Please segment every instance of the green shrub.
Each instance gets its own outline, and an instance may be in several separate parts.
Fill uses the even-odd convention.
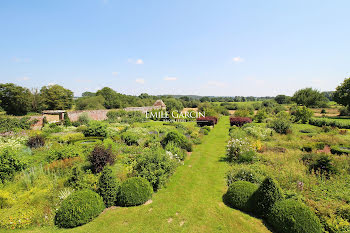
[[[83,152],[80,147],[76,146],[72,144],[60,144],[56,143],[51,146],[51,147],[47,152],[47,161],[50,162],[57,160],[71,158],[81,156],[83,155]]]
[[[248,212],[252,211],[251,197],[258,187],[257,185],[246,181],[237,181],[233,183],[232,183],[229,187],[226,194],[223,197],[224,202],[231,207]]]
[[[295,122],[299,122],[304,124],[309,122],[309,121],[313,115],[313,111],[308,108],[304,106],[302,107],[297,107],[295,111],[292,112],[293,117],[294,115],[295,121]]]
[[[59,137],[58,141],[64,143],[68,143],[73,142],[84,139],[85,138],[84,134],[80,132],[75,132],[77,133],[71,133],[63,134],[63,135]]]
[[[209,126],[203,126],[202,129],[204,129],[208,131],[209,133],[211,131],[211,127]]]
[[[173,156],[174,155],[177,158],[183,161],[186,157],[187,153],[186,150],[185,150],[181,148],[176,144],[174,142],[170,142],[166,145],[165,150],[171,152]]]
[[[107,133],[107,124],[103,122],[97,121],[90,121],[87,126],[87,129],[83,131],[83,132],[86,137],[90,136],[101,137],[106,137]]]
[[[251,151],[246,151],[242,153],[237,157],[236,162],[239,163],[252,163],[258,160],[256,152],[253,150],[249,150]]]
[[[66,184],[76,190],[88,189],[95,190],[96,190],[97,182],[98,184],[97,176],[93,175],[90,169],[85,172],[83,172],[80,167],[75,167],[71,169],[71,174],[67,180]]]
[[[269,177],[267,177],[262,183],[252,197],[253,209],[255,213],[259,216],[264,216],[264,217],[268,214],[270,209],[274,204],[276,202],[280,200],[282,200],[283,196],[282,191],[277,182],[273,179]]]
[[[169,131],[166,136],[162,139],[161,143],[163,146],[164,148],[169,142],[173,142],[176,144],[180,147],[190,152],[191,150],[192,152],[192,145],[185,135],[182,134],[177,131]]]
[[[68,113],[64,113],[64,123],[63,121],[64,126],[72,126],[72,124],[68,115]]]
[[[141,137],[137,133],[131,132],[130,132],[126,131],[128,132],[123,132],[121,136],[122,140],[124,140],[125,143],[130,146],[133,145],[138,145],[138,142]]]
[[[86,112],[82,113],[78,118],[78,122],[82,125],[87,125],[91,120],[91,119]]]
[[[167,153],[161,148],[152,148],[144,153],[136,156],[136,161],[134,165],[133,169],[136,173],[136,175],[147,179],[152,186],[154,191],[156,191],[160,188],[165,185],[165,184],[169,178],[174,172],[177,166],[177,162],[175,158],[171,158],[168,153]]]
[[[341,206],[337,211],[337,215],[338,213],[342,218],[348,220],[346,221],[350,221],[350,205],[343,205],[345,206]]]
[[[268,118],[269,115],[265,108],[264,109],[260,109],[255,116],[254,119],[256,121],[259,123],[261,123],[267,118]]]
[[[25,163],[20,161],[17,157],[17,156],[15,151],[9,148],[4,148],[0,153],[0,182],[2,183],[8,180],[12,179],[16,172],[21,170],[25,167]]]
[[[96,193],[90,190],[81,190],[73,193],[69,196],[63,201],[61,206],[58,210],[55,217],[55,225],[64,228],[71,228],[83,225],[89,222],[99,215],[103,211],[105,207],[102,197]]]
[[[255,156],[255,152],[252,146],[248,140],[244,139],[240,139],[232,138],[228,143],[226,147],[226,156],[228,161],[231,162],[235,161],[238,162],[252,162]]]
[[[338,172],[337,168],[333,165],[333,162],[331,158],[327,155],[323,154],[323,155],[318,156],[318,158],[314,161],[310,163],[309,167],[309,171],[311,172],[313,171],[317,173],[317,174],[324,175],[328,178],[330,174],[337,174]]]
[[[318,218],[307,206],[300,202],[292,199],[287,200],[279,201],[272,207],[267,219],[268,223],[278,232],[283,233],[290,233],[294,232],[307,233],[319,233],[323,232],[322,227]]]
[[[18,132],[18,131],[30,129],[30,127],[33,122],[33,121],[28,120],[31,118],[27,117],[17,118],[18,117],[0,116],[0,133],[9,132],[11,131]]]
[[[258,167],[250,167],[252,165],[249,165],[249,167],[243,167],[240,168],[234,167],[230,170],[228,171],[226,175],[227,183],[228,186],[234,182],[239,181],[247,181],[253,183],[260,184],[265,178],[265,173],[261,171]]]
[[[110,148],[107,148],[107,149],[102,145],[96,145],[91,153],[88,158],[88,160],[91,164],[93,173],[96,173],[94,174],[101,172],[107,164],[113,165],[112,164],[114,163],[115,157]]]
[[[273,120],[268,123],[268,127],[273,129],[278,133],[283,134],[287,134],[289,131],[291,127],[291,123],[289,115],[285,112],[281,112],[277,114],[277,115]]]
[[[208,135],[209,133],[210,132],[206,129],[204,129],[202,130],[204,135]]]
[[[305,152],[312,152],[313,148],[313,145],[309,144],[302,146],[301,150]]]
[[[120,188],[120,184],[116,178],[113,174],[111,169],[105,167],[101,174],[99,178],[98,187],[98,192],[101,196],[107,208],[108,207],[113,206],[116,202],[118,193]]]
[[[132,177],[123,182],[121,186],[118,201],[119,199],[119,204],[122,206],[134,206],[143,204],[152,197],[152,188],[150,184],[146,179],[139,177]]]
[[[332,146],[331,149],[331,153],[334,154],[340,155],[343,154],[350,154],[350,147],[334,146]]]
[[[28,146],[31,148],[36,148],[43,147],[45,144],[45,140],[43,136],[41,135],[34,135],[36,136],[32,136],[28,139],[27,143],[27,147]]]

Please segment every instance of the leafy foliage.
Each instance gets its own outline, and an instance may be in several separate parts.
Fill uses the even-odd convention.
[[[73,103],[73,92],[61,86],[56,84],[57,85],[44,86],[41,88],[40,93],[42,101],[43,108],[45,109],[56,110],[60,110],[69,109],[72,107]]]
[[[347,107],[350,112],[350,78],[346,78],[343,83],[336,88],[336,90],[333,95],[333,98],[337,103]]]
[[[291,121],[288,113],[282,112],[281,112],[277,114],[275,118],[268,123],[268,127],[274,129],[277,133],[286,134],[287,134],[291,127]]]
[[[319,233],[323,232],[322,227],[318,218],[307,206],[300,202],[292,199],[287,200],[279,201],[275,203],[270,212],[267,219],[269,224],[277,231],[281,233],[301,232],[306,233]]]
[[[76,191],[63,201],[61,206],[57,212],[55,218],[55,224],[60,227],[65,228],[71,228],[83,225],[91,221],[101,213],[105,207],[102,197],[96,193],[90,190],[82,190],[80,191]]]
[[[232,126],[234,125],[239,127],[242,126],[247,123],[251,123],[252,121],[252,119],[248,117],[230,117],[230,125]]]
[[[173,159],[168,156],[163,149],[159,148],[152,148],[152,149],[136,157],[136,162],[133,168],[136,173],[136,175],[144,178],[148,180],[153,187],[153,190],[156,191],[160,188],[165,185],[165,184],[169,178],[174,172],[178,163]]]
[[[123,182],[120,189],[119,200],[120,205],[123,206],[133,206],[140,205],[144,203],[152,197],[152,192],[153,194],[152,188],[148,181],[145,179],[141,177],[132,177]]]
[[[64,126],[72,126],[72,124],[69,117],[67,113],[64,113],[64,121],[63,122]]]
[[[87,127],[83,132],[86,137],[106,137],[107,135],[107,124],[103,122],[97,121],[89,121],[87,125]]]
[[[29,148],[34,148],[43,147],[45,144],[45,140],[43,136],[41,135],[37,135],[30,137],[27,142],[27,146],[31,147]]]
[[[234,208],[248,212],[251,212],[253,207],[251,202],[251,198],[255,191],[257,190],[258,186],[255,184],[245,181],[236,181],[230,185],[226,193],[223,197],[225,204],[226,204]]]
[[[29,120],[31,118],[27,117],[18,118],[5,116],[0,116],[0,133],[8,132],[13,131],[25,130],[29,129],[31,125],[33,122]]]
[[[295,118],[295,122],[299,122],[304,124],[309,122],[309,121],[313,115],[313,111],[304,106],[302,107],[297,107],[295,111],[291,113]]]
[[[103,145],[96,145],[91,153],[88,158],[88,159],[92,166],[92,169],[93,173],[98,173],[102,171],[107,164],[113,164],[115,159],[115,155],[112,152],[110,148],[106,149],[105,148]]]
[[[166,136],[162,139],[161,143],[163,146],[164,147],[170,142],[172,142],[179,146],[179,147],[184,149],[188,151],[192,151],[192,145],[190,141],[182,134],[177,131],[171,131],[166,134]]]
[[[328,101],[328,100],[324,95],[317,90],[315,90],[311,88],[304,88],[306,89],[297,90],[299,91],[295,92],[291,100],[300,105],[303,105],[307,107],[321,107],[324,105],[322,104]]]
[[[104,97],[100,95],[98,96],[90,96],[79,98],[76,101],[76,109],[79,110],[90,110],[101,109],[105,109],[104,105],[105,101]]]
[[[16,152],[10,148],[6,148],[1,151],[0,152],[0,180],[3,184],[6,180],[11,180],[16,172],[22,170],[25,166],[25,164],[16,158]]]
[[[0,84],[0,107],[5,110],[7,114],[14,115],[25,115],[30,110],[31,104],[31,92],[26,88],[21,87],[16,85],[12,83],[9,83],[5,84]]]

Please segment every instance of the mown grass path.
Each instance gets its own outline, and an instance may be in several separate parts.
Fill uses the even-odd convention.
[[[252,232],[270,232],[260,220],[252,217],[237,210],[232,209],[224,205],[222,201],[222,196],[226,190],[225,179],[225,174],[228,169],[228,163],[219,161],[225,154],[225,147],[228,137],[229,122],[227,117],[223,117],[215,127],[208,135],[204,137],[202,144],[195,147],[193,153],[186,161],[184,166],[180,166],[170,180],[166,188],[153,195],[153,201],[151,204],[135,207],[123,208],[119,207],[105,211],[100,216],[90,223],[74,229],[66,230],[54,228],[35,229],[30,232],[63,232],[67,231],[74,232],[145,232]]]

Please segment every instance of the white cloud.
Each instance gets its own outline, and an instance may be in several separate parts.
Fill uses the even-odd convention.
[[[135,64],[140,65],[144,64],[144,61],[142,59],[138,59],[134,60],[129,58],[128,61],[130,63],[131,63]]]
[[[163,79],[166,81],[176,81],[177,79],[177,77],[170,77],[168,76]]]
[[[238,57],[234,57],[232,60],[232,61],[237,63],[242,62],[245,60],[239,56]]]
[[[116,72],[112,72],[113,77],[114,76],[116,76],[120,73]]]
[[[144,84],[145,82],[145,80],[141,78],[140,79],[136,79],[135,82],[140,84]]]

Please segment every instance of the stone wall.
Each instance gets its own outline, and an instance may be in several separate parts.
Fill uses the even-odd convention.
[[[111,110],[81,110],[79,111],[75,111],[67,112],[68,114],[68,116],[72,122],[76,121],[80,118],[78,117],[84,113],[87,114],[90,119],[95,120],[101,121],[107,119],[107,112]]]

